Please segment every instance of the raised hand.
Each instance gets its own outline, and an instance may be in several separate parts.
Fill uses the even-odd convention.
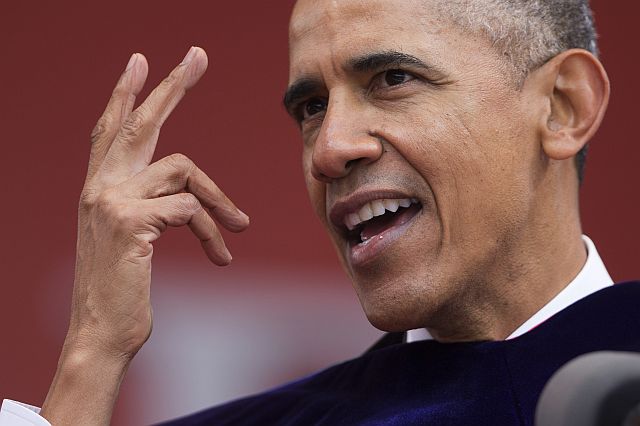
[[[226,265],[232,260],[213,218],[225,228],[234,232],[243,231],[250,221],[224,194],[206,174],[184,155],[174,154],[151,164],[161,126],[185,94],[202,76],[207,66],[207,56],[201,48],[192,47],[185,58],[139,107],[133,110],[136,97],[144,85],[148,71],[146,59],[140,53],[132,56],[91,136],[92,146],[87,176],[80,200],[76,268],[70,325],[56,374],[41,414],[55,424],[108,424],[120,383],[132,358],[147,340],[152,329],[152,314],[150,302],[152,243],[170,226],[188,226],[198,239],[210,260],[217,265]]]

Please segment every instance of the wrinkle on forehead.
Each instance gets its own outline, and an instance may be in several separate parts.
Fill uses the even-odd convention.
[[[417,57],[439,69],[457,69],[480,54],[489,65],[497,58],[488,37],[468,32],[439,12],[443,0],[298,0],[292,16],[290,40],[290,62],[289,77],[290,83],[304,77],[315,78],[329,85],[329,80],[342,74],[351,59],[373,52],[388,51],[403,52]],[[466,76],[473,80],[472,69]],[[460,80],[466,77],[459,74]]]
[[[290,42],[301,39],[312,32],[321,31],[328,35],[332,32],[344,28],[347,23],[351,26],[370,25],[375,22],[390,21],[377,18],[393,16],[397,18],[395,27],[386,29],[402,29],[408,24],[413,26],[417,21],[424,25],[423,30],[427,32],[440,32],[443,21],[437,12],[436,0],[298,0],[293,11],[289,29],[289,36]],[[407,13],[395,13],[399,9],[406,9]]]

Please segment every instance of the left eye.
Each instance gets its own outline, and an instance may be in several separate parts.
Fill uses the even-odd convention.
[[[387,85],[392,86],[400,85],[409,81],[414,77],[405,71],[396,69],[397,70],[389,70],[384,73],[384,79]]]

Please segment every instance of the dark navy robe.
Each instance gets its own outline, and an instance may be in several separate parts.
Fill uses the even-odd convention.
[[[533,425],[536,404],[545,383],[561,366],[579,355],[595,351],[612,350],[640,352],[640,282],[615,285],[593,294],[562,311],[524,335],[508,341],[443,344],[435,341],[421,341],[408,344],[402,343],[402,334],[389,334],[371,350],[359,357],[273,390],[216,407],[170,422],[165,425],[489,425],[494,426],[517,425]]]

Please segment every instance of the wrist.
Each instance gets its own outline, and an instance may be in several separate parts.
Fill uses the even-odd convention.
[[[105,353],[89,347],[74,345],[65,342],[56,373],[42,408],[40,415],[53,424],[77,424],[108,425],[110,421],[112,411],[118,395],[120,386],[132,358]]]

